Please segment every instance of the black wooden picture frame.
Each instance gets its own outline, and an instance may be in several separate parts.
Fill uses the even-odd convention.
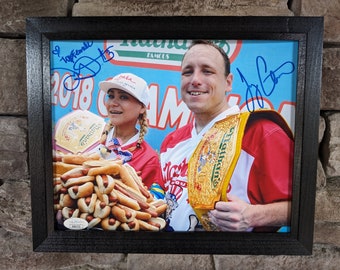
[[[307,255],[312,253],[313,243],[314,213],[318,148],[318,133],[321,78],[323,17],[217,17],[213,16],[201,17],[151,17],[111,17],[27,18],[27,82],[28,104],[29,152],[30,178],[31,182],[33,249],[38,252],[158,253],[197,254],[230,254]],[[93,230],[68,231],[56,230],[54,226],[52,148],[50,65],[50,40],[88,40],[90,39],[211,39],[298,40],[298,50],[299,57],[296,101],[294,167],[291,231],[287,233],[243,233],[211,232],[113,232]]]

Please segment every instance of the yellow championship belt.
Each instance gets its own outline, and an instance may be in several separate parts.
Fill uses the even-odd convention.
[[[238,114],[232,115],[215,123],[213,127],[206,133],[198,145],[189,161],[188,168],[188,192],[189,202],[205,230],[210,231],[216,230],[215,226],[210,222],[207,216],[207,212],[214,208],[215,203],[220,200],[227,201],[227,190],[229,182],[241,151],[242,140],[246,124],[250,113],[245,112]]]
[[[251,113],[245,112],[228,117],[215,123],[213,127],[206,133],[198,145],[189,161],[188,168],[188,194],[189,202],[205,230],[210,231],[214,231],[218,229],[210,222],[207,213],[209,210],[214,209],[215,203],[220,200],[227,201],[227,191],[229,183],[241,151],[242,141],[247,122],[260,118],[265,118],[274,122],[281,126],[281,127],[292,140],[294,136],[284,118],[277,112],[273,110],[261,109]]]

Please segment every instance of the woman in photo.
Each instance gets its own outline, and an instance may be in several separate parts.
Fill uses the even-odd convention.
[[[106,126],[101,139],[100,154],[106,159],[121,159],[123,163],[127,163],[133,167],[140,175],[145,186],[149,188],[153,187],[154,193],[157,197],[162,197],[164,187],[162,181],[161,169],[158,154],[144,139],[147,129],[147,107],[149,103],[149,91],[147,83],[142,78],[130,73],[123,73],[117,75],[111,79],[99,82],[100,89],[107,94],[105,102],[109,120]],[[136,127],[138,121],[140,128]]]

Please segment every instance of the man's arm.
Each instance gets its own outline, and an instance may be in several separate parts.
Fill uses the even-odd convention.
[[[290,208],[291,202],[287,201],[277,202],[264,205],[251,205],[241,200],[236,196],[228,195],[229,202],[217,202],[214,209],[209,212],[210,220],[223,231],[248,231],[256,227],[277,227],[289,225],[290,221]]]

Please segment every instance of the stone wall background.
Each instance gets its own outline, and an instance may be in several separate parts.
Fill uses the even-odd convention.
[[[322,1],[312,0],[196,0],[191,1],[173,0],[93,0],[38,0],[34,1],[18,0],[0,0],[0,167],[0,269],[175,269],[338,269],[340,260],[340,82],[340,0],[326,0]],[[269,256],[231,255],[170,255],[120,254],[40,253],[32,252],[31,228],[30,189],[27,154],[27,112],[25,46],[25,17],[42,16],[95,16],[145,15],[206,15],[311,16],[324,16],[325,21],[322,76],[322,85],[320,119],[318,172],[313,256]]]

